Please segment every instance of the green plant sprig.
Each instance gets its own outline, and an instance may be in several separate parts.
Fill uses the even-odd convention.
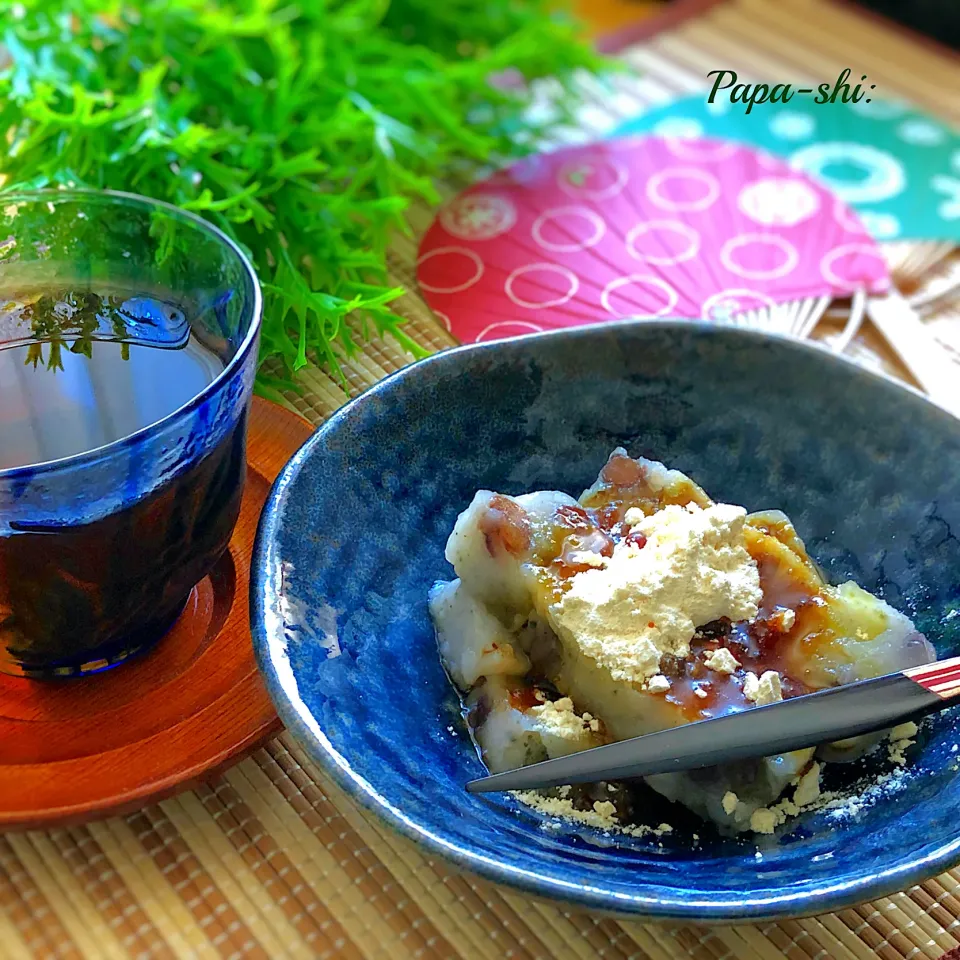
[[[508,70],[528,81],[547,74],[565,80],[578,68],[596,69],[600,60],[578,38],[573,23],[547,13],[545,0],[295,0],[21,0],[0,11],[0,38],[9,59],[0,71],[0,125],[10,136],[10,148],[0,154],[4,190],[65,185],[128,190],[171,202],[213,221],[249,252],[266,290],[259,385],[262,390],[293,385],[296,371],[311,364],[339,369],[337,344],[349,354],[355,346],[346,318],[359,315],[367,329],[391,333],[416,355],[424,351],[406,335],[391,304],[403,291],[387,282],[386,251],[394,231],[411,232],[404,213],[413,201],[438,202],[437,183],[452,170],[504,160],[526,151],[512,136],[525,110],[525,85],[491,85],[491,78]],[[266,376],[262,363],[274,357],[282,361],[280,378]]]

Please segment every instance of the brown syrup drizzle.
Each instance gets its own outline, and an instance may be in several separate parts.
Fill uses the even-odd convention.
[[[784,699],[812,691],[804,681],[805,665],[823,646],[836,638],[821,590],[823,585],[796,532],[784,516],[771,513],[748,518],[745,533],[746,548],[758,565],[762,597],[758,618],[746,624],[720,621],[702,626],[692,640],[689,658],[664,657],[660,668],[672,683],[665,700],[676,705],[687,723],[752,707],[742,694],[743,677],[749,671],[759,675],[771,669],[780,674]],[[648,516],[670,504],[708,506],[711,502],[699,487],[684,477],[659,490],[653,489],[643,465],[624,455],[613,455],[600,472],[601,485],[580,506],[563,505],[545,522],[532,522],[522,507],[509,497],[495,495],[479,525],[492,556],[504,550],[539,567],[538,578],[547,598],[559,601],[574,575],[595,568],[586,556],[611,557],[616,544],[627,541],[642,549],[647,539],[624,522],[627,509],[638,508]],[[727,647],[741,665],[732,676],[706,668],[704,659],[720,646]],[[535,687],[517,694],[526,709],[542,701]],[[786,630],[784,614],[792,610],[796,619]]]

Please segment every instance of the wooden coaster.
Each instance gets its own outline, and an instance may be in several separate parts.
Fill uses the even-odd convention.
[[[251,750],[281,728],[259,677],[249,636],[248,599],[249,564],[260,513],[274,478],[314,429],[307,421],[277,405],[255,397],[251,411],[248,438],[248,470],[240,514],[229,548],[212,572],[194,588],[183,614],[168,634],[149,652],[102,674],[57,682],[39,682],[0,674],[0,828],[30,828],[115,814],[170,795]]]

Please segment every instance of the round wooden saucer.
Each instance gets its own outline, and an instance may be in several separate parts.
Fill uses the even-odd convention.
[[[260,512],[271,485],[285,463],[312,433],[311,424],[277,405],[255,397],[249,422],[247,475],[240,516],[228,549],[213,571],[193,591],[183,614],[168,634],[147,653],[102,674],[59,682],[39,682],[0,674],[0,828],[30,828],[118,813],[170,794],[244,754],[281,728],[260,678],[253,655],[248,622],[249,565]]]

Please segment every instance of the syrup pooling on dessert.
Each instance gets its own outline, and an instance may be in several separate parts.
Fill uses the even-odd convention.
[[[624,519],[628,510],[638,508],[648,517],[668,505],[708,505],[710,501],[697,486],[681,475],[659,492],[650,487],[638,462],[623,455],[614,455],[601,472],[600,483],[584,501],[591,506],[562,503],[537,523],[514,499],[496,495],[478,521],[488,550],[493,557],[505,552],[531,563],[548,604],[560,599],[576,575],[601,566],[603,559],[611,557],[617,544],[624,543],[643,549],[647,537]],[[743,666],[739,674],[785,669],[773,639],[785,637],[782,599],[809,599],[810,592],[801,578],[778,572],[777,556],[763,550],[770,537],[757,536],[754,557],[758,560],[766,616],[755,624],[753,634],[727,629],[703,634],[695,653],[688,659],[669,658],[663,672],[673,682],[664,699],[680,707],[686,720],[703,719],[750,706],[736,678],[706,669],[703,659],[720,645],[733,649]],[[803,683],[788,678],[787,687],[791,695],[810,692]]]
[[[492,772],[877,675],[933,659],[933,650],[903,615],[850,582],[836,587],[826,583],[788,518],[775,510],[748,515],[742,507],[715,503],[687,476],[617,449],[603,467],[596,483],[578,498],[550,490],[512,497],[481,491],[458,520],[446,550],[459,579],[434,587],[430,604],[444,665],[470,708],[469,721],[482,756]],[[730,767],[648,778],[651,787],[729,830],[764,829],[771,817],[754,816],[802,776],[819,777],[813,749]]]

